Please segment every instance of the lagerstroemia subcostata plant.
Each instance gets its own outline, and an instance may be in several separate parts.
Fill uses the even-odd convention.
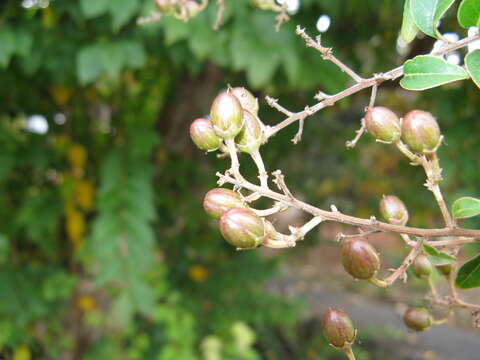
[[[230,169],[223,173],[217,173],[219,186],[232,185],[233,189],[222,187],[211,190],[206,194],[203,205],[208,214],[219,220],[219,228],[226,241],[238,249],[250,249],[262,246],[273,248],[292,248],[313,229],[323,222],[333,221],[358,227],[358,233],[354,235],[340,235],[342,265],[352,277],[380,287],[390,287],[399,279],[406,280],[406,270],[411,267],[414,273],[428,282],[430,293],[428,297],[431,306],[445,307],[444,318],[435,319],[427,308],[409,308],[404,315],[404,322],[411,330],[422,331],[447,321],[455,309],[465,309],[470,311],[476,324],[480,313],[480,305],[468,303],[459,297],[456,288],[470,288],[480,286],[480,257],[476,257],[459,267],[457,256],[463,245],[480,240],[480,230],[463,228],[457,223],[458,219],[480,215],[480,200],[471,197],[457,199],[450,210],[444,201],[441,189],[442,171],[437,152],[444,138],[435,116],[428,111],[415,109],[400,117],[392,110],[375,103],[378,87],[384,82],[402,78],[399,85],[409,90],[423,90],[454,81],[470,78],[480,86],[480,50],[473,49],[472,45],[479,40],[480,9],[476,0],[462,0],[457,15],[461,26],[469,29],[469,36],[452,43],[438,31],[439,21],[454,1],[406,0],[401,34],[405,42],[412,41],[418,31],[438,39],[441,45],[429,54],[415,57],[397,68],[366,78],[362,77],[335,56],[332,49],[323,46],[320,37],[313,39],[299,26],[296,31],[306,44],[316,50],[322,58],[335,64],[352,79],[353,85],[335,95],[327,95],[321,92],[316,96],[317,103],[298,112],[293,112],[280,105],[276,99],[266,97],[267,103],[287,118],[273,126],[265,126],[258,116],[258,101],[247,89],[240,87],[230,88],[216,97],[212,104],[209,119],[197,119],[191,125],[190,134],[195,144],[204,151],[219,151],[231,161]],[[444,222],[443,226],[435,229],[408,227],[409,213],[404,203],[394,195],[385,195],[378,203],[384,222],[374,218],[364,219],[343,214],[333,204],[329,210],[318,208],[298,199],[287,186],[280,170],[270,172],[265,168],[260,151],[276,133],[295,122],[299,122],[299,129],[292,142],[296,143],[301,140],[305,119],[340,100],[365,89],[371,89],[371,96],[355,138],[345,144],[352,149],[366,131],[379,142],[398,149],[412,165],[417,166],[425,172],[425,185],[435,199]],[[379,274],[381,257],[368,241],[368,235],[382,232],[397,233],[410,249],[402,263],[387,276]],[[330,308],[323,317],[324,334],[332,345],[343,350],[350,360],[355,358],[351,346],[357,334],[348,315],[338,309]],[[290,234],[279,233],[265,217],[293,206],[311,215],[311,219],[301,227],[290,227]],[[259,184],[251,182],[242,177],[238,153],[246,153],[252,158],[258,169]],[[449,294],[440,294],[431,280],[433,265],[437,267],[448,283]],[[469,51],[464,60],[464,67],[448,63],[443,56],[468,45]],[[272,208],[257,210],[252,204],[261,197],[273,200]]]

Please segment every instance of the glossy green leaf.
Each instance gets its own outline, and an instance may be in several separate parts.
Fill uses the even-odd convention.
[[[460,5],[458,11],[457,15],[459,24],[464,28],[468,28],[472,26],[480,26],[480,0],[463,0]]]
[[[407,43],[411,42],[416,36],[418,32],[418,28],[415,23],[410,10],[410,0],[405,0],[403,15],[403,18],[401,30],[401,36],[403,40]]]
[[[456,260],[455,258],[445,253],[437,251],[436,249],[431,246],[427,245],[424,245],[424,250],[428,256],[430,261],[434,266],[450,264],[454,263]]]
[[[477,49],[468,54],[465,58],[465,64],[466,68],[472,79],[479,88],[480,86],[480,49]]]
[[[437,27],[439,21],[443,15],[454,2],[454,0],[410,0],[410,9],[411,15],[416,25],[421,31],[430,36],[434,37],[438,37],[437,32]]]
[[[457,274],[455,284],[458,288],[465,289],[480,287],[480,255],[478,255],[461,266]]]
[[[410,90],[423,90],[435,87],[444,84],[468,78],[470,76],[462,67],[448,63],[443,59],[433,56],[418,56],[413,59],[407,61],[404,65],[404,76],[400,82],[400,85],[404,88]]]
[[[463,197],[458,199],[453,203],[452,207],[452,211],[453,217],[457,219],[468,218],[476,216],[480,214],[480,200],[472,197]]]

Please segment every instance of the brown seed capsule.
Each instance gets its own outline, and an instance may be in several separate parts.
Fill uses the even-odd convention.
[[[211,114],[211,121],[217,135],[225,139],[234,138],[239,133],[243,125],[243,110],[239,101],[231,92],[227,91],[220,94],[216,97],[211,107],[210,116]]]
[[[239,150],[246,153],[252,153],[258,150],[262,142],[262,130],[259,122],[257,118],[248,111],[244,109],[243,114],[244,125],[239,133],[235,138],[235,141]]]
[[[432,318],[427,309],[423,308],[409,308],[405,313],[403,318],[406,326],[413,330],[418,331],[422,331],[426,330],[431,327],[432,323]]]
[[[365,124],[369,133],[377,139],[382,141],[391,143],[399,140],[401,135],[400,121],[397,115],[386,107],[378,106],[374,107],[369,107],[366,112],[365,117]]]
[[[208,151],[212,151],[217,150],[220,146],[222,142],[221,138],[217,136],[212,125],[210,121],[202,118],[198,118],[192,123],[190,127],[190,135],[192,139],[196,146],[202,150]]]
[[[437,270],[443,275],[445,276],[449,276],[451,273],[453,269],[453,268],[452,264],[446,264],[444,265],[440,265],[436,266]]]
[[[393,195],[384,195],[380,203],[380,212],[383,218],[387,221],[392,224],[399,225],[405,225],[409,218],[408,210],[402,200],[397,197]]]
[[[346,271],[352,276],[357,279],[367,280],[373,278],[380,268],[380,260],[374,247],[360,237],[356,237],[344,241],[341,252],[342,264]]]
[[[415,274],[416,275],[421,278],[428,278],[431,274],[433,270],[433,266],[429,260],[426,256],[421,254],[421,255],[417,256],[412,266],[412,269]]]
[[[236,87],[231,90],[231,91],[233,95],[237,97],[241,104],[242,108],[248,111],[255,116],[258,116],[259,105],[258,104],[258,99],[253,96],[248,90],[243,87]]]
[[[220,219],[220,230],[226,241],[237,248],[247,249],[248,248],[254,248],[258,246],[262,243],[265,233],[263,219],[258,216],[249,209],[239,208],[232,208],[223,214]]]
[[[223,188],[217,188],[209,191],[204,197],[203,206],[205,210],[208,214],[214,218],[220,218],[223,214],[223,213],[232,208],[241,208],[245,207],[245,205],[240,198],[239,194],[231,190]]]
[[[341,310],[336,308],[329,308],[324,314],[322,323],[323,331],[325,337],[330,344],[338,348],[343,348],[346,344],[350,344],[354,341],[356,333],[355,329],[351,320],[347,314]]]
[[[440,143],[441,137],[440,129],[438,123],[431,113],[419,110],[413,110],[406,114],[402,123],[402,137],[404,141],[412,151],[421,153],[426,152],[430,152],[436,149]]]

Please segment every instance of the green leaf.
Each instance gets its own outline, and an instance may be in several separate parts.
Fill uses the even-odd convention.
[[[457,274],[455,284],[458,288],[465,289],[474,288],[480,286],[480,255],[478,255],[461,266]]]
[[[97,45],[92,45],[83,48],[78,52],[77,57],[77,75],[79,79],[80,83],[84,85],[92,82],[98,78],[101,74],[103,68],[101,60],[103,56],[102,48]]]
[[[133,16],[139,9],[139,5],[138,0],[117,0],[113,1],[110,1],[110,12],[112,16],[112,26],[115,31],[117,31],[130,20]]]
[[[404,76],[400,82],[400,85],[404,88],[410,90],[423,90],[435,87],[444,84],[468,78],[470,76],[462,67],[448,63],[443,59],[433,56],[418,56],[405,62],[403,67],[404,71]]]
[[[109,0],[81,0],[80,3],[80,7],[82,11],[86,18],[93,18],[102,14],[108,11],[109,7]]]
[[[477,86],[480,87],[480,49],[478,49],[471,52],[465,57],[465,64],[468,72],[472,78],[472,79]],[[480,0],[479,3],[480,5]]]
[[[10,29],[6,27],[0,30],[0,67],[7,67],[9,63],[10,59],[13,54],[15,50],[15,40],[14,33]]]
[[[443,15],[454,2],[454,0],[410,0],[410,12],[413,19],[417,27],[424,33],[433,37],[438,37],[437,30],[438,23]]]
[[[425,244],[424,246],[424,250],[427,254],[431,263],[435,266],[441,265],[445,265],[450,264],[456,262],[455,258],[449,255],[442,252],[437,251],[436,249],[431,246]]]
[[[401,30],[401,36],[403,40],[407,43],[411,42],[416,36],[418,32],[418,28],[415,23],[411,13],[410,10],[410,0],[405,0],[403,15],[403,18]]]
[[[463,197],[458,199],[453,203],[452,208],[452,213],[454,218],[457,219],[468,218],[476,216],[480,214],[480,200],[472,197]]]
[[[112,78],[117,78],[124,64],[126,57],[121,45],[117,43],[110,43],[101,45],[102,58],[100,59],[103,65],[103,70]]]
[[[459,24],[464,28],[468,28],[472,26],[480,26],[480,0],[463,0],[460,5],[458,11],[457,15]]]

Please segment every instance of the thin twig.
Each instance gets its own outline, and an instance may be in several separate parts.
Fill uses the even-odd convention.
[[[217,4],[218,8],[217,7],[216,19],[213,28],[214,30],[218,30],[219,29],[221,25],[222,19],[225,9],[225,7],[224,0],[217,0]]]
[[[346,142],[346,147],[350,149],[350,148],[354,148],[359,140],[366,130],[366,127],[365,120],[363,117],[361,120],[361,125],[360,129],[356,130],[356,134],[355,138],[351,140]]]

